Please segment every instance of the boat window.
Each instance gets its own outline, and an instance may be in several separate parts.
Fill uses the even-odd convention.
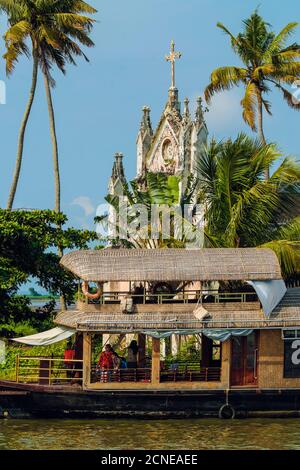
[[[300,338],[300,329],[283,329],[282,332],[282,339],[285,340],[297,339]]]

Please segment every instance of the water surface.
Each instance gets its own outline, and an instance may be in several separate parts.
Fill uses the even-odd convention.
[[[224,449],[274,449],[285,450],[300,449],[300,419],[251,419],[227,421],[215,419],[171,420],[145,420],[117,419],[77,420],[8,420],[0,420],[0,450],[11,449],[26,450],[51,449],[55,450],[66,449],[89,449],[93,450],[122,449],[170,450],[183,449],[187,450]]]

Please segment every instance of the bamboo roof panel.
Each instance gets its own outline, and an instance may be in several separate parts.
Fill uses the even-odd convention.
[[[62,265],[78,277],[86,281],[96,281],[100,282],[117,281],[208,281],[233,280],[268,280],[281,279],[281,272],[277,257],[271,249],[248,248],[232,249],[227,248],[213,249],[124,249],[83,250],[75,251],[63,256],[61,260]]]

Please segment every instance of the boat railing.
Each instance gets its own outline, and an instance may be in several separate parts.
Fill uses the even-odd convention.
[[[54,357],[28,356],[16,355],[16,371],[15,369],[16,378],[15,379],[17,383],[27,383],[45,385],[65,385],[82,384],[83,368],[83,361],[75,359],[67,359]]]
[[[91,374],[91,383],[112,383],[133,382],[138,383],[136,382],[151,383],[151,368],[131,368],[109,369],[100,369],[93,366]]]
[[[197,363],[184,364],[180,363],[167,366],[163,366],[160,372],[160,382],[216,382],[221,380],[221,367],[202,367]],[[91,373],[91,383],[122,383],[126,382],[137,383],[151,383],[151,368],[113,369],[99,369],[93,366]]]
[[[221,367],[194,367],[190,366],[188,367],[176,367],[167,369],[160,372],[160,382],[200,382],[221,381]]]
[[[119,304],[126,301],[128,298],[132,299],[134,304],[144,304],[185,303],[196,303],[200,301],[204,303],[242,302],[240,303],[257,301],[258,299],[255,292],[220,292],[216,290],[186,290],[176,293],[155,293],[147,292],[139,294],[133,294],[127,291],[104,292],[99,299],[90,299],[86,298],[86,302],[90,304],[99,304],[103,305],[108,304]]]

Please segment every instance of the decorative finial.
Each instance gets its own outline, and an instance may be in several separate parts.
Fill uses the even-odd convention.
[[[145,116],[148,116],[150,112],[150,107],[146,106],[145,105],[142,109],[143,112]]]
[[[196,119],[197,122],[202,122],[204,117],[203,114],[204,112],[203,107],[202,105],[203,101],[200,95],[197,99]]]
[[[165,56],[165,60],[169,62],[171,62],[171,88],[175,89],[175,63],[176,59],[180,59],[182,55],[180,52],[176,52],[175,49],[175,44],[173,39],[171,42],[171,45],[170,54]]]
[[[184,114],[183,112],[184,117],[190,118],[188,117],[190,117],[189,104],[189,100],[190,99],[186,98],[184,100]]]
[[[143,113],[141,124],[141,129],[145,131],[147,129],[149,130],[152,135],[152,127],[150,117],[150,111],[151,111],[150,107],[146,106],[145,105],[142,109]]]
[[[117,152],[116,154],[115,152],[115,160],[113,166],[112,174],[112,178],[116,180],[118,177],[122,179],[124,179],[125,173],[124,174],[123,159],[123,155],[121,152]]]

